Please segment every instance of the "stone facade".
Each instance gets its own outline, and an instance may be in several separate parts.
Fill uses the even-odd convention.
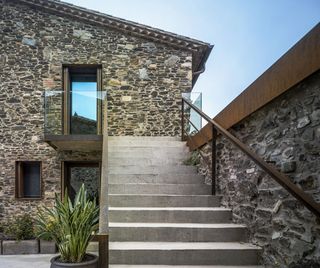
[[[217,192],[222,195],[223,204],[233,209],[234,221],[246,224],[250,232],[250,241],[263,247],[263,262],[271,267],[320,267],[320,224],[316,217],[254,163],[226,139],[219,136],[217,144]],[[268,162],[275,164],[277,168],[288,175],[292,181],[312,196],[316,201],[320,203],[320,72],[317,72],[283,94],[239,123],[232,127],[231,132]],[[207,183],[211,182],[210,168],[206,165],[211,161],[210,148],[208,144],[201,148],[202,159],[201,157],[200,171],[206,175]]]
[[[192,53],[187,50],[176,49],[170,46],[125,34],[119,31],[93,25],[65,17],[47,13],[43,10],[31,8],[15,1],[0,0],[0,65],[0,142],[0,219],[28,211],[35,212],[39,204],[52,205],[55,193],[60,193],[61,160],[101,160],[101,152],[84,153],[76,152],[57,152],[43,141],[44,135],[44,92],[62,90],[62,64],[98,64],[102,66],[102,88],[107,91],[108,126],[110,135],[159,135],[174,136],[180,134],[180,115],[181,93],[192,90]],[[43,162],[42,175],[43,179],[42,190],[43,198],[41,202],[15,199],[15,161],[38,160]],[[58,112],[52,116],[58,119],[54,134],[60,134],[61,100],[57,97]]]

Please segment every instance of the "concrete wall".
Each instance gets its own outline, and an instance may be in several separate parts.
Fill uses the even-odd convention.
[[[101,152],[85,153],[59,153],[43,142],[44,132],[44,91],[62,90],[62,64],[102,64],[103,89],[108,91],[108,119],[110,135],[163,135],[174,136],[180,134],[180,94],[191,89],[191,75],[192,58],[191,53],[130,36],[122,33],[51,14],[9,1],[0,0],[0,89],[0,218],[30,211],[34,213],[40,204],[52,205],[55,192],[60,192],[61,160],[101,160]],[[15,179],[15,164],[16,160],[38,160],[43,162],[43,182],[42,191],[44,197],[42,201],[23,201],[14,199]],[[57,125],[61,122],[59,117]]]
[[[274,267],[319,267],[320,259],[320,226],[314,215],[271,178],[258,168],[254,163],[227,140],[219,136],[217,146],[218,150],[217,175],[218,194],[222,195],[224,205],[233,208],[234,221],[246,224],[250,231],[250,241],[264,248],[263,262]],[[317,72],[306,79],[236,125],[230,129],[232,133],[267,161],[275,164],[277,168],[288,175],[302,189],[313,196],[316,201],[320,203],[320,72]],[[210,183],[211,178],[210,169],[202,158],[200,168],[201,172],[206,174],[207,182]],[[207,161],[211,160],[210,146],[206,145],[200,149]]]

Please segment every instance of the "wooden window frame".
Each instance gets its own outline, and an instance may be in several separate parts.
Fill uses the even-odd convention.
[[[97,81],[97,91],[102,91],[102,65],[92,64],[69,64],[67,65],[62,65],[63,73],[62,71],[63,89],[62,115],[63,113],[62,120],[62,129],[63,135],[72,135],[70,131],[71,121],[71,113],[70,84],[70,69],[75,68],[89,68],[96,69]],[[97,131],[96,135],[102,135],[102,100],[97,98]]]
[[[62,161],[61,164],[61,200],[62,200],[65,194],[65,190],[67,185],[68,169],[68,167],[72,166],[77,167],[90,167],[90,166],[94,167],[98,166],[100,175],[99,178],[99,196],[101,196],[101,191],[100,193],[101,187],[100,188],[101,182],[101,160],[94,161],[94,160],[86,161]]]
[[[15,162],[15,198],[19,200],[42,200],[43,198],[43,192],[42,188],[43,184],[42,163],[42,161],[41,161],[20,160]],[[22,165],[25,163],[36,163],[40,165],[40,178],[39,183],[40,193],[39,197],[25,197],[23,191],[23,185],[24,181],[23,174],[23,169]]]

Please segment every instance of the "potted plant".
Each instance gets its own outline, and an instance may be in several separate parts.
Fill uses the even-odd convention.
[[[82,185],[73,202],[68,198],[67,191],[62,201],[56,194],[55,204],[52,209],[46,207],[39,209],[38,215],[36,221],[36,232],[39,238],[52,239],[57,245],[60,255],[51,259],[51,268],[61,268],[70,267],[75,268],[79,267],[84,268],[96,268],[98,263],[98,257],[95,255],[86,253],[87,247],[91,239],[93,233],[97,231],[98,227],[99,212],[99,208],[95,200],[90,200],[87,195],[84,185]]]
[[[3,255],[20,254],[37,254],[39,250],[39,246],[38,242],[35,238],[34,229],[34,220],[29,214],[26,214],[15,217],[6,223],[3,228],[4,239],[2,243],[3,249]]]

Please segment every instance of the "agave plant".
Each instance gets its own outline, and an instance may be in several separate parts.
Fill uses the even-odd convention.
[[[57,195],[56,195],[54,208],[50,208],[44,207],[39,210],[37,215],[35,228],[38,237],[43,239],[52,240],[57,244],[60,255],[60,262],[78,263],[83,261],[85,256],[87,247],[90,241],[92,234],[98,229],[99,209],[95,200],[90,200],[87,195],[84,185],[82,185],[79,191],[76,195],[75,199],[73,203],[68,196],[67,191],[62,201]]]

